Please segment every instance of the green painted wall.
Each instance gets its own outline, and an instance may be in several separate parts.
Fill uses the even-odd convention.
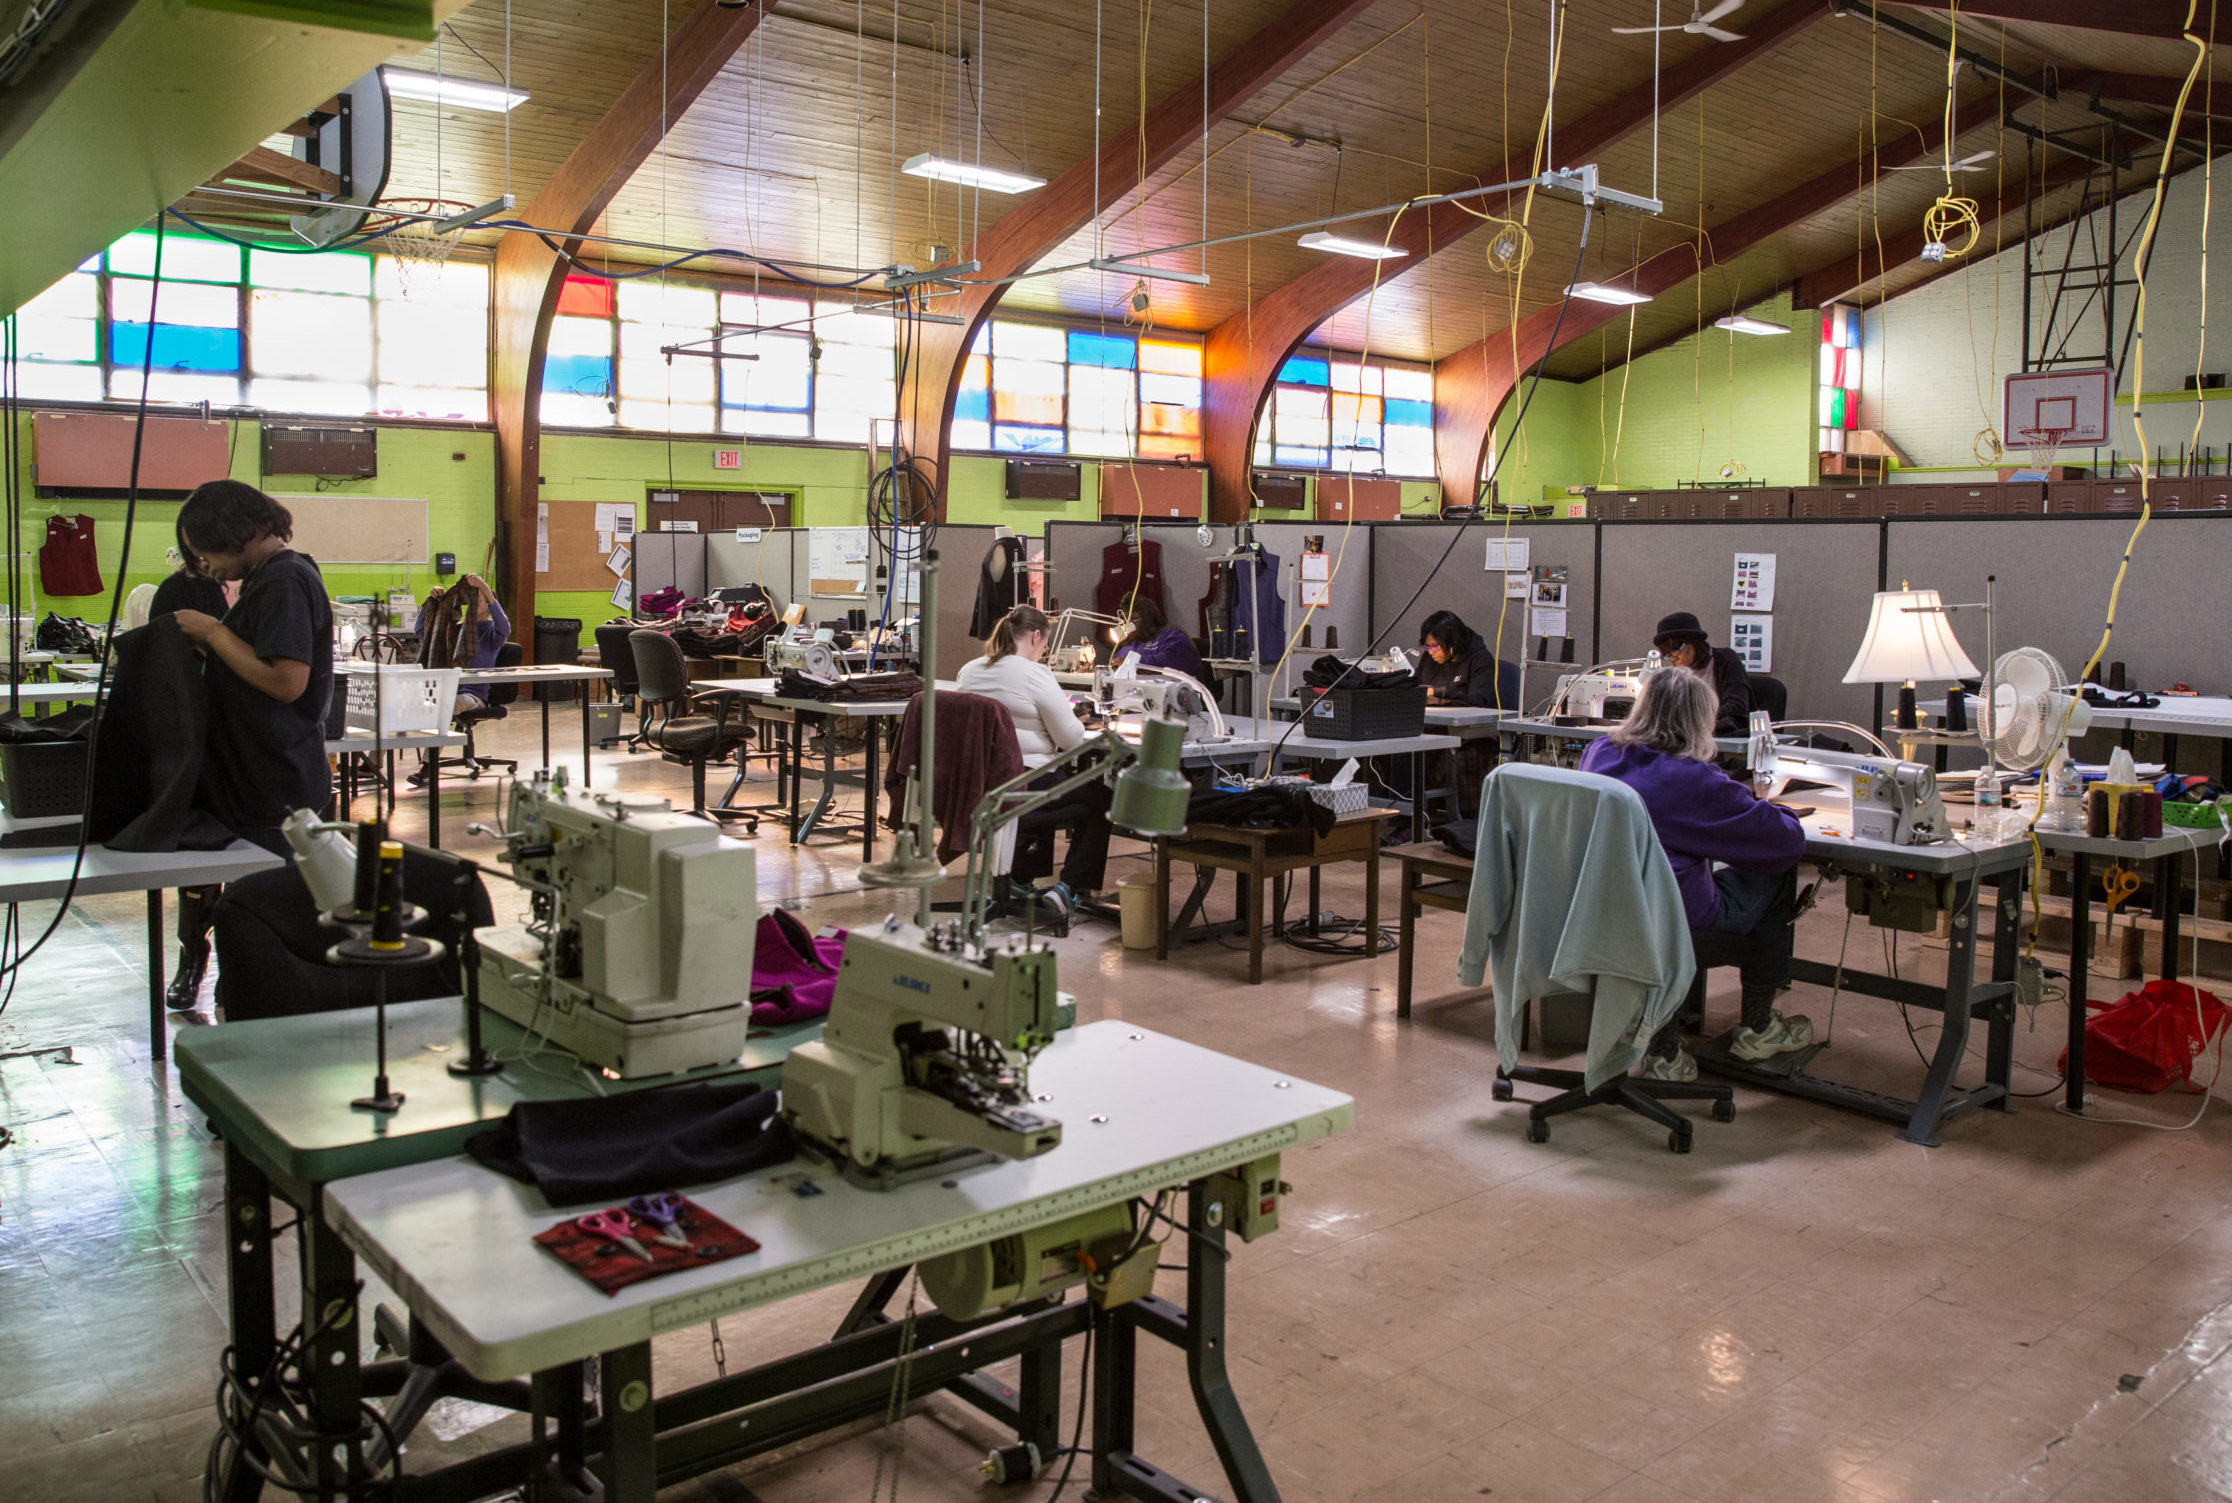
[[[1586,482],[1589,476],[1580,445],[1585,389],[1581,384],[1545,379],[1535,389],[1522,425],[1516,421],[1528,388],[1523,381],[1496,421],[1494,441],[1498,495],[1512,504],[1532,503],[1542,498],[1547,490]],[[1595,416],[1592,396],[1586,414],[1592,445]]]

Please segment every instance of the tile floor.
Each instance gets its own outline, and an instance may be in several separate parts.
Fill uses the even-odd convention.
[[[1455,917],[1428,916],[1416,1021],[1394,1021],[1394,959],[1334,960],[1275,945],[1262,987],[1245,986],[1245,953],[1202,945],[1166,966],[1122,951],[1107,925],[1087,925],[1062,944],[1062,976],[1088,1018],[1122,1016],[1355,1094],[1357,1129],[1289,1157],[1285,1230],[1235,1255],[1231,1322],[1237,1386],[1286,1499],[1653,1503],[1708,1499],[2175,1503],[2232,1496],[2232,1112],[2176,1134],[2070,1121],[2039,1101],[1955,1123],[1939,1150],[1909,1146],[1876,1121],[1744,1091],[1733,1125],[1699,1121],[1693,1155],[1672,1157],[1655,1129],[1603,1111],[1561,1119],[1549,1145],[1524,1143],[1517,1108],[1491,1102],[1491,1005],[1442,991],[1459,943]],[[20,975],[0,1027],[0,1245],[0,1495],[45,1503],[199,1498],[222,1323],[221,1158],[169,1071],[152,1069],[144,1035],[143,903],[127,896],[82,902]],[[851,1503],[893,1477],[911,1500],[982,1498],[974,1465],[993,1436],[971,1410],[932,1398],[893,1431],[837,1438],[669,1492],[709,1503]],[[886,902],[856,888],[852,845],[789,846],[761,841],[760,891],[841,925],[881,915]],[[1176,1357],[1143,1342],[1142,1452],[1196,1485],[1222,1493]],[[1844,998],[1821,1072],[1910,1095],[1921,1071],[1896,1009]],[[849,1295],[837,1290],[722,1322],[728,1358],[741,1362],[800,1348],[827,1333]],[[2019,1034],[2020,1088],[2049,1088],[2063,1016],[2051,1005]],[[698,1330],[659,1343],[662,1385],[711,1374],[710,1340]],[[619,755],[599,758],[598,777],[644,788],[685,788],[677,768]],[[444,794],[447,830],[495,812],[487,786]],[[2166,1123],[2185,1119],[2190,1101],[2107,1097],[2109,1109]],[[1833,903],[1800,936],[1807,952],[1833,958],[1843,923]],[[1353,867],[1325,885],[1330,909],[1362,912]],[[533,723],[498,728],[499,750],[532,755]],[[1797,1005],[1826,1027],[1830,999],[1802,989]],[[1901,940],[1902,971],[1929,974],[1923,947]],[[453,1444],[485,1444],[513,1434],[509,1417]],[[20,916],[34,938],[55,910],[33,903]],[[414,1465],[446,1453],[422,1434]],[[423,800],[406,800],[402,823],[423,824]],[[1053,1479],[1006,1495],[1045,1500]]]

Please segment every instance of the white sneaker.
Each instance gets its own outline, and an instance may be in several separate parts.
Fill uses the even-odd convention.
[[[1645,1079],[1675,1083],[1694,1081],[1698,1078],[1699,1068],[1695,1060],[1685,1049],[1679,1049],[1670,1057],[1653,1054],[1646,1056],[1642,1072]]]
[[[1734,1032],[1730,1053],[1739,1059],[1748,1062],[1759,1062],[1777,1055],[1801,1051],[1811,1046],[1814,1040],[1810,1020],[1802,1015],[1785,1015],[1777,1010],[1764,1028],[1755,1030],[1739,1026]]]

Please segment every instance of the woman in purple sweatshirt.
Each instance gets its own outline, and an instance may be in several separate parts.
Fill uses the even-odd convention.
[[[1131,630],[1125,641],[1117,646],[1111,661],[1119,663],[1136,651],[1141,665],[1172,669],[1206,683],[1203,666],[1192,641],[1180,627],[1168,624],[1159,603],[1150,596],[1142,594],[1130,604]]]
[[[1680,886],[1691,929],[1754,936],[1755,956],[1742,966],[1742,1014],[1729,1052],[1751,1063],[1808,1048],[1814,1039],[1808,1018],[1775,1011],[1774,996],[1789,982],[1796,900],[1795,868],[1804,846],[1803,829],[1794,813],[1761,799],[1714,763],[1717,700],[1710,682],[1696,673],[1671,668],[1649,675],[1630,717],[1585,753],[1581,769],[1625,782],[1641,796]],[[1696,1062],[1678,1047],[1678,1021],[1663,1030],[1644,1065],[1647,1076],[1674,1080],[1695,1078]]]

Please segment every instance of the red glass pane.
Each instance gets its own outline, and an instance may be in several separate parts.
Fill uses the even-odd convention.
[[[600,279],[583,276],[567,276],[562,285],[557,311],[560,315],[610,318],[614,311],[614,284]]]

